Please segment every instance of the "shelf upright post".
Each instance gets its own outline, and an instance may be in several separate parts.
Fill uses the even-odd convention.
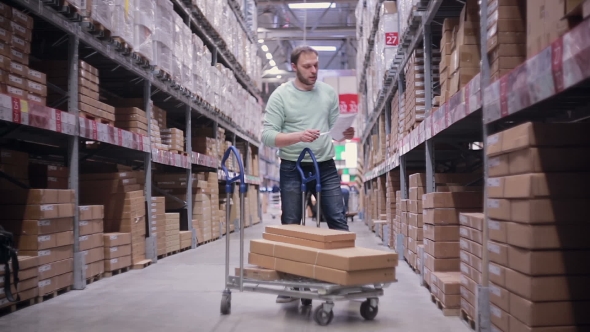
[[[75,191],[74,206],[74,223],[73,228],[74,242],[73,246],[74,256],[73,276],[74,280],[73,288],[77,290],[83,290],[86,286],[85,259],[84,253],[80,251],[79,209],[79,134],[80,130],[78,120],[77,122],[75,135],[69,136],[68,141],[68,157],[69,175],[68,188]],[[68,42],[68,113],[75,115],[77,120],[79,114],[78,105],[78,86],[79,38],[75,35],[70,35]]]
[[[402,196],[402,199],[409,199],[408,184],[409,179],[407,174],[406,163],[406,155],[402,155],[398,148],[398,154],[400,154],[399,158],[400,176],[400,188]],[[398,91],[398,109],[401,110],[402,106],[402,101],[404,89],[402,74],[403,68],[399,68],[400,72],[398,75],[397,89]]]
[[[424,29],[423,30],[424,34],[423,38],[424,58],[425,98],[425,114],[430,115],[432,108],[433,89],[432,74],[432,42],[431,25],[429,23],[424,25]],[[426,177],[426,192],[431,193],[435,191],[435,161],[434,138],[431,138],[425,142]]]
[[[150,152],[145,153],[144,158],[145,184],[144,193],[147,207],[146,212],[147,233],[146,234],[146,247],[145,251],[146,259],[150,259],[153,263],[157,263],[157,240],[152,231],[151,204],[152,206],[152,172],[151,149],[151,145],[150,143]],[[147,133],[151,143],[151,126],[152,113],[151,90],[151,82],[148,80],[144,80],[143,99],[145,112],[149,123]]]
[[[475,310],[478,316],[476,330],[482,332],[491,332],[489,292],[489,260],[488,247],[489,233],[487,213],[487,202],[488,192],[486,187],[487,181],[489,175],[487,170],[488,160],[486,152],[487,148],[488,127],[482,120],[483,129],[483,135],[482,140],[484,148],[483,159],[484,157],[484,200],[483,204],[484,210],[483,243],[482,258],[482,284],[478,286],[477,302]],[[490,83],[490,64],[487,55],[487,34],[486,36],[487,22],[488,6],[487,1],[481,1],[480,8],[480,19],[481,57],[481,82],[480,89],[483,99],[483,93]],[[486,107],[482,105],[482,118],[485,118],[486,111]]]
[[[193,212],[193,208],[192,204],[193,200],[192,185],[192,150],[192,107],[187,104],[185,117],[186,115],[185,124],[186,122],[185,139],[186,151],[188,152],[189,166],[186,171],[187,179],[187,197],[186,201],[187,219],[187,228],[191,233],[191,248],[193,249],[197,247],[196,229],[193,226],[192,220]]]

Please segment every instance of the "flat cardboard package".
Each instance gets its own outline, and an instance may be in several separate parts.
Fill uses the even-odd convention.
[[[460,253],[460,242],[436,242],[428,239],[424,239],[424,252],[436,258],[441,258],[439,259],[448,258],[455,258],[459,257]]]
[[[477,257],[482,258],[483,251],[483,247],[482,245],[464,238],[459,239],[459,245],[461,249],[462,250],[466,251],[476,256]]]
[[[437,208],[433,209],[423,209],[423,217],[424,223],[435,225],[456,225],[460,224],[460,214],[471,212],[477,212],[482,210],[480,209],[466,209],[444,208]]]
[[[459,218],[459,223],[463,226],[475,229],[481,231],[483,231],[484,218],[484,214],[482,213],[469,213],[461,212]]]
[[[0,221],[0,224],[8,231],[12,232],[15,236],[22,235],[44,235],[64,232],[73,230],[74,218],[61,218],[59,219],[33,220],[6,220]]]
[[[73,259],[67,259],[63,260],[44,265],[40,265],[38,268],[38,274],[39,280],[44,280],[59,275],[73,271]]]
[[[106,272],[110,272],[124,268],[129,267],[132,265],[132,261],[131,256],[121,256],[123,257],[114,258],[107,260],[104,261],[105,266],[105,270]]]
[[[569,301],[547,302],[532,302],[521,297],[513,293],[510,293],[510,314],[519,321],[531,327],[564,326],[577,325],[586,325],[590,324],[590,316],[584,315],[579,313],[590,312],[590,301],[579,301],[573,302]]]
[[[62,260],[73,258],[73,247],[72,244],[43,250],[35,251],[19,250],[19,255],[25,255],[29,256],[34,255],[38,256],[38,265],[43,265]]]
[[[254,280],[271,281],[280,280],[280,273],[275,270],[261,268],[255,267],[244,267],[244,272],[243,274],[244,278],[252,279]],[[240,269],[238,266],[235,270],[235,276],[240,276]]]
[[[15,241],[19,250],[31,250],[29,251],[41,250],[59,247],[73,244],[73,231],[66,231],[68,232],[63,232],[45,235],[23,235],[15,237]]]
[[[590,224],[571,224],[563,223],[532,225],[510,222],[501,222],[504,229],[504,242],[517,247],[534,250],[547,249],[590,249],[590,244],[586,235],[590,233]]]
[[[436,226],[428,224],[424,224],[423,230],[425,238],[437,242],[455,242],[459,241],[460,236],[459,235],[459,225],[451,226]]]
[[[107,247],[112,247],[131,244],[131,234],[129,233],[106,233],[102,236],[104,236],[104,246]]]
[[[348,248],[356,246],[354,240],[345,241],[325,242],[316,241],[305,239],[275,234],[267,233],[263,233],[263,238],[270,241],[280,242],[309,247],[319,249],[333,249]]]
[[[424,254],[424,266],[428,268],[431,272],[453,272],[459,270],[460,262],[459,258],[440,259],[436,259],[428,254]]]
[[[315,228],[298,225],[274,225],[272,226],[266,226],[265,231],[267,233],[287,236],[321,242],[351,241],[356,239],[356,233],[319,228]]]
[[[425,209],[434,208],[478,208],[482,207],[483,197],[481,193],[475,192],[455,192],[453,193],[431,193],[423,195],[423,206]]]

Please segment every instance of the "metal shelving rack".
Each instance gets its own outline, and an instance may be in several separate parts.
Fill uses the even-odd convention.
[[[470,153],[481,159],[483,171],[483,184],[487,183],[486,137],[495,133],[528,121],[559,122],[575,122],[590,118],[590,68],[581,60],[590,58],[590,20],[586,19],[537,55],[532,57],[497,81],[490,83],[490,64],[487,57],[487,43],[481,42],[481,72],[464,87],[436,110],[432,111],[432,71],[430,64],[433,28],[442,23],[434,20],[458,16],[462,6],[459,1],[431,0],[420,2],[411,15],[409,28],[402,35],[397,57],[385,78],[383,88],[379,93],[378,102],[361,134],[364,151],[368,151],[368,137],[375,132],[376,122],[383,113],[390,112],[387,108],[397,90],[403,91],[403,70],[411,54],[421,42],[424,46],[426,119],[398,143],[397,152],[386,156],[385,161],[365,173],[363,178],[368,190],[374,180],[399,167],[402,198],[408,199],[408,165],[412,164],[425,169],[427,181],[426,192],[433,192],[435,188],[434,174],[436,165],[450,158],[456,158],[458,153]],[[489,282],[489,270],[485,267],[482,272],[482,282],[477,293],[478,331],[490,331]],[[455,144],[460,143],[482,143],[483,150],[469,150],[447,151],[434,148],[437,143]],[[485,217],[483,235],[483,250],[482,265],[487,267],[489,262],[487,246],[488,232],[487,219]],[[487,21],[483,18],[480,22],[481,40],[486,40]],[[480,1],[480,17],[487,17],[487,1]],[[404,252],[403,235],[397,239],[397,252]],[[487,195],[484,191],[484,214],[487,215]],[[366,91],[366,81],[362,80],[358,91]],[[364,71],[360,77],[367,77]],[[386,133],[391,133],[388,125]],[[419,258],[424,261],[422,252]]]
[[[92,27],[83,24],[78,16],[65,11],[60,12],[41,1],[16,0],[7,3],[35,17],[35,25],[41,24],[46,43],[53,45],[45,55],[58,59],[67,58],[69,70],[67,97],[68,105],[67,111],[34,104],[0,93],[0,139],[4,146],[25,151],[48,160],[63,162],[69,169],[69,188],[78,191],[80,162],[87,160],[105,161],[126,164],[145,171],[145,195],[147,205],[152,201],[152,164],[164,165],[185,171],[189,178],[193,171],[217,171],[221,183],[226,177],[219,171],[220,161],[215,157],[194,152],[181,154],[153,149],[149,139],[151,129],[148,125],[148,136],[137,134],[80,117],[78,107],[78,61],[83,60],[98,68],[101,73],[101,85],[109,88],[105,93],[118,92],[117,98],[142,98],[147,118],[151,118],[151,104],[160,106],[178,123],[185,123],[186,151],[191,151],[191,130],[198,120],[201,124],[210,125],[215,129],[221,125],[233,138],[233,143],[240,139],[256,150],[261,144],[255,134],[247,132],[219,113],[200,98],[179,87],[130,54],[125,54],[117,49],[117,45],[90,33]],[[206,29],[203,21],[198,20],[198,10],[193,7],[190,13],[186,6],[178,1],[173,0],[182,10],[189,25],[234,73],[239,82],[258,99],[260,93],[216,33]],[[84,289],[86,285],[84,266],[84,256],[79,250],[79,219],[78,214],[79,198],[76,198],[74,225],[74,289]],[[147,227],[146,248],[146,257],[157,263],[156,242],[150,227]],[[192,233],[192,248],[196,247],[196,231],[191,227],[192,208],[190,199],[186,203],[188,228]],[[261,178],[250,174],[251,169],[246,169],[246,182],[257,187],[261,184]],[[192,197],[192,185],[187,185],[187,197]],[[151,224],[150,215],[146,214],[146,224]],[[88,148],[88,142],[99,148]]]

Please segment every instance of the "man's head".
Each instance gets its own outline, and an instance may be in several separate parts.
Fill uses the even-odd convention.
[[[308,46],[300,46],[295,48],[291,54],[291,62],[292,68],[296,73],[298,81],[308,88],[312,88],[317,80],[317,75],[319,67],[319,59],[317,51],[312,48]]]

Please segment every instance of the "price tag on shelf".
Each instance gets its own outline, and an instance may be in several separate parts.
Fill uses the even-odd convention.
[[[564,75],[563,67],[564,61],[563,53],[564,53],[563,37],[559,38],[551,44],[551,65],[553,76],[553,80],[556,93],[562,92],[565,88]],[[573,73],[568,72],[568,74],[573,75]]]

